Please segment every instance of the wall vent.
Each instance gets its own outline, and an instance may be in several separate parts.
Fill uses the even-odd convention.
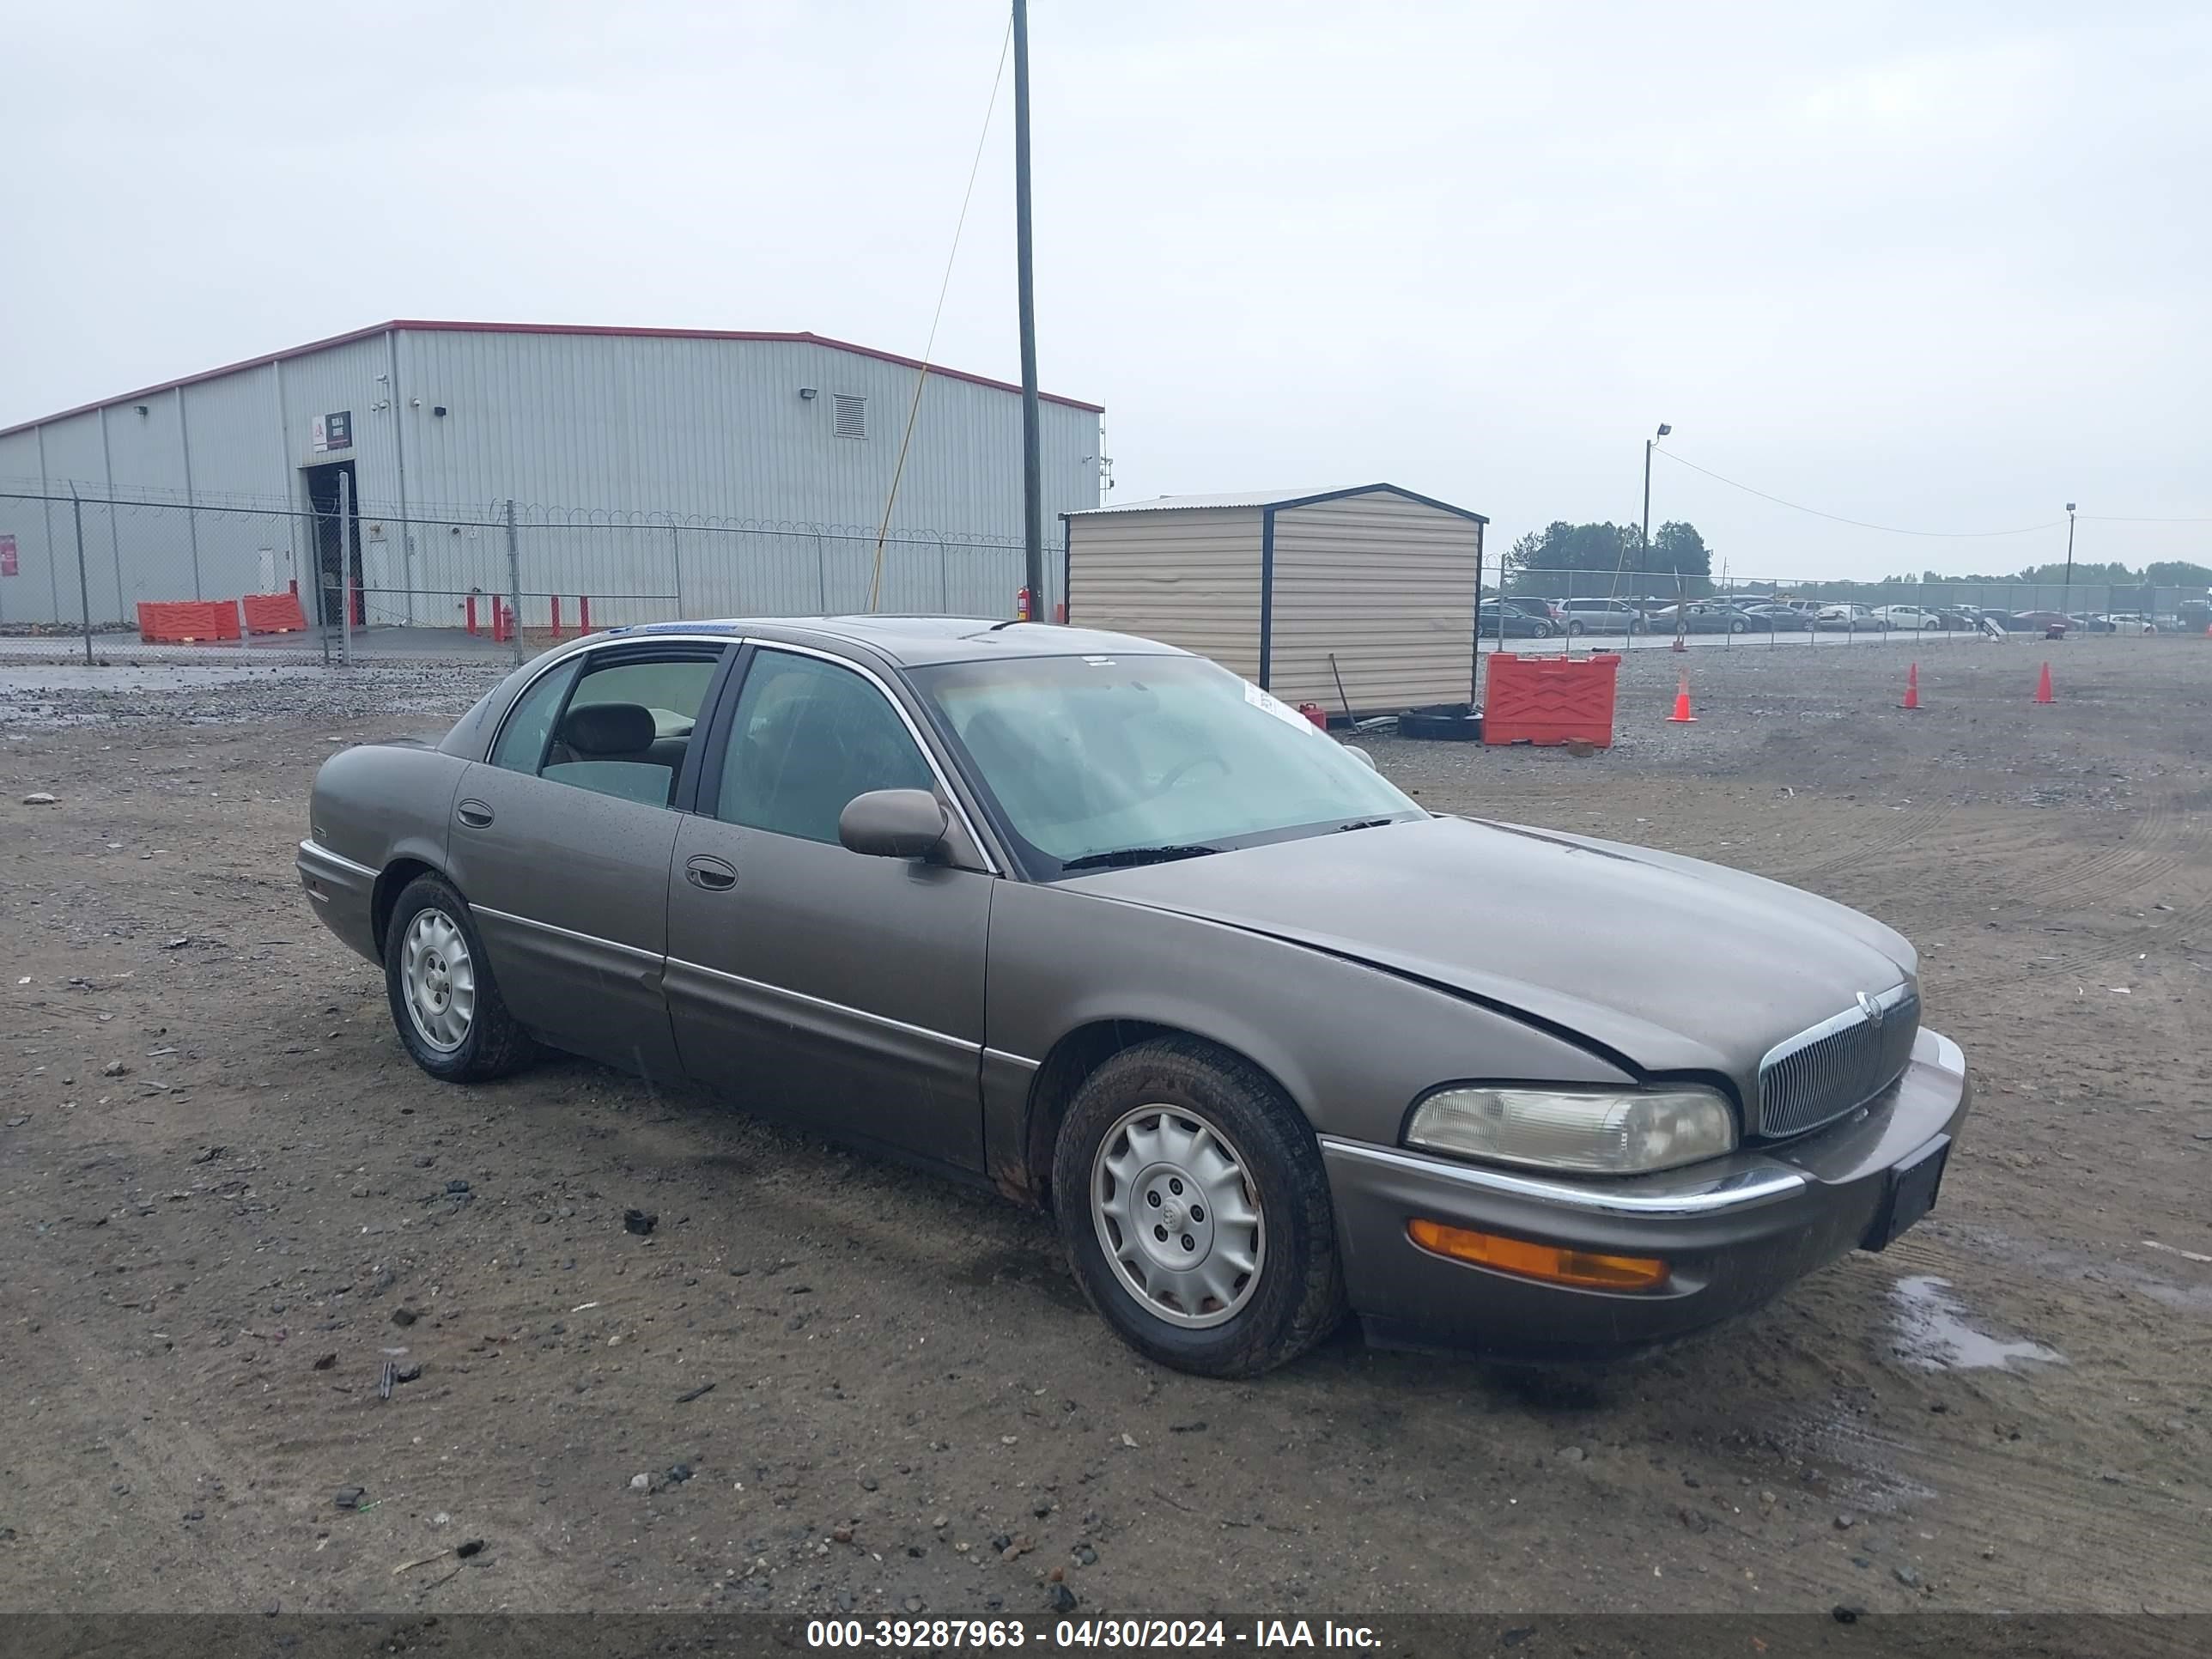
[[[866,438],[866,400],[863,396],[834,393],[834,431],[837,437],[860,440]]]

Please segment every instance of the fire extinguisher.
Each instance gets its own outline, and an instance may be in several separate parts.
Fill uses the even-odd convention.
[[[1023,622],[1032,621],[1032,597],[1030,590],[1025,586],[1018,591],[1017,602],[1017,619]]]

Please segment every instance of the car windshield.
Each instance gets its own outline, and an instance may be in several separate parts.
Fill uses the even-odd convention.
[[[1422,809],[1346,748],[1278,700],[1209,661],[1188,656],[1043,656],[911,669],[908,678],[927,699],[1034,873],[1054,877],[1073,866],[1187,856],[1252,843],[1425,816]]]

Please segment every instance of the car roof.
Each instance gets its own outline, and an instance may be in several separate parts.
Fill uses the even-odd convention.
[[[1061,624],[1018,623],[1002,619],[919,615],[874,614],[817,617],[726,618],[642,624],[608,630],[608,638],[636,638],[670,635],[719,635],[799,643],[835,642],[863,647],[896,665],[908,667],[994,659],[1109,654],[1188,655],[1179,647],[1138,636]]]

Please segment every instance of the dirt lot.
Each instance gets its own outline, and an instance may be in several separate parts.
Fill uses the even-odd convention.
[[[1623,669],[1623,742],[1602,756],[1375,742],[1382,768],[1432,805],[1653,842],[1803,884],[1894,922],[1921,945],[1931,1021],[1966,1046],[1981,1096],[1936,1215],[1884,1255],[1850,1257],[1763,1313],[1666,1356],[1597,1375],[1530,1374],[1336,1345],[1256,1384],[1206,1384],[1138,1362],[1085,1309],[1042,1220],[577,1063],[461,1092],[417,1074],[390,1032],[380,977],[316,925],[290,869],[313,768],[341,741],[442,723],[486,678],[465,667],[202,681],[0,670],[0,920],[7,945],[0,1160],[9,1428],[0,1446],[0,1607],[52,1609],[738,1608],[1046,1612],[1058,1571],[1085,1612],[1889,1608],[2211,1609],[2212,1372],[2212,642],[2106,639],[2052,647],[2059,702],[2030,703],[2041,646],[1954,644],[1926,653],[1917,715],[1896,709],[1905,649],[1698,653],[1696,726],[1665,723],[1678,660],[1656,653]],[[383,1360],[422,1370],[379,1401]],[[479,1537],[482,1553],[394,1569]],[[623,1231],[629,1208],[659,1217],[649,1238]]]

